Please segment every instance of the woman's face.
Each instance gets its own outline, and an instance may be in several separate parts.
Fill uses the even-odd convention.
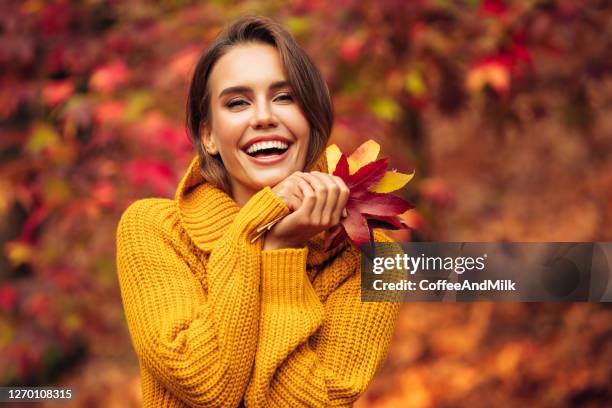
[[[265,186],[273,186],[296,171],[303,171],[306,161],[310,130],[310,126],[293,94],[285,76],[279,54],[273,46],[260,43],[235,45],[215,63],[209,78],[211,125],[209,134],[204,127],[202,134],[204,144],[210,152],[219,154],[229,174],[233,198],[241,207],[254,194]]]

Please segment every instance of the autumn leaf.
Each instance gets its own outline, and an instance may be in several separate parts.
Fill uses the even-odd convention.
[[[350,174],[355,173],[357,169],[375,160],[380,150],[380,146],[372,140],[368,140],[357,149],[347,158],[348,165],[346,177]],[[383,176],[370,190],[375,192],[384,193],[392,192],[401,188],[413,178],[414,172],[410,174],[405,174],[394,170],[390,171],[386,171]],[[337,145],[333,144],[326,148],[326,156],[328,164],[329,173],[335,174],[334,172],[340,160],[342,154]]]
[[[38,153],[46,149],[52,149],[60,143],[60,136],[54,127],[46,123],[36,123],[33,128],[28,141],[25,146],[28,151],[34,153]]]
[[[0,310],[7,312],[11,311],[16,303],[18,298],[18,293],[17,289],[13,286],[9,284],[5,284],[2,286],[0,286]]]
[[[111,100],[100,103],[95,109],[95,118],[98,124],[118,124],[121,120],[124,112],[126,108],[126,103],[123,101],[118,101]]]
[[[89,84],[92,89],[104,94],[110,94],[118,87],[126,83],[129,76],[129,70],[127,65],[122,61],[118,61],[101,66],[96,69],[91,76]]]
[[[406,184],[413,178],[414,172],[410,174],[405,174],[394,171],[386,171],[382,179],[372,187],[371,186],[370,191],[381,193],[391,192],[403,187]]]
[[[362,55],[364,47],[364,42],[362,38],[354,36],[347,38],[340,46],[339,54],[345,61],[350,62],[354,62]]]
[[[370,163],[362,167],[356,172],[350,175],[346,182],[348,187],[357,191],[366,191],[371,186],[381,180],[385,172],[388,165],[388,158],[384,158]]]
[[[368,140],[360,146],[348,157],[349,169],[351,174],[355,173],[356,170],[373,161],[376,160],[380,150],[379,144],[372,140]]]
[[[5,243],[4,248],[7,257],[12,266],[18,266],[25,263],[30,261],[35,253],[33,246],[29,243],[25,241],[16,240]]]
[[[326,150],[326,157],[329,169],[335,169],[338,162],[342,154],[342,153],[337,145],[334,144],[329,146]]]
[[[64,80],[62,81],[54,81],[47,84],[42,88],[42,98],[47,104],[51,106],[55,106],[61,103],[71,96],[74,92],[74,84],[69,80]]]
[[[381,148],[375,141],[369,140],[364,143],[349,156],[341,152],[336,145],[329,146],[326,151],[329,172],[334,175],[343,179],[351,191],[346,206],[347,215],[340,224],[332,228],[327,232],[324,246],[326,250],[333,249],[348,237],[357,246],[373,241],[372,228],[399,229],[409,228],[407,224],[398,216],[408,210],[414,208],[413,205],[399,197],[387,193],[396,190],[404,186],[415,174],[405,174],[394,171],[387,171],[389,158],[376,159]]]
[[[370,241],[370,231],[366,220],[360,212],[351,203],[347,203],[346,207],[348,215],[343,219],[341,223],[346,233],[357,246]]]
[[[410,203],[398,197],[389,194],[366,191],[366,192],[351,194],[348,200],[362,213],[364,213],[381,216],[385,216],[389,214],[400,214],[410,209],[414,208]]]
[[[342,178],[344,180],[348,180],[349,176],[349,169],[347,157],[343,154],[342,154],[339,160],[335,170],[333,173],[335,175]]]
[[[125,168],[128,180],[132,186],[139,188],[146,186],[152,188],[154,193],[159,196],[164,196],[169,194],[175,182],[175,176],[173,170],[165,163],[155,160],[137,159],[128,163]]]
[[[188,81],[193,72],[199,56],[199,49],[196,47],[189,47],[182,50],[175,54],[171,59],[167,71],[170,77],[180,78],[186,81]]]

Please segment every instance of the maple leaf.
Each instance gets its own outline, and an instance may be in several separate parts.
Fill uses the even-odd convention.
[[[327,232],[324,245],[326,250],[331,250],[348,237],[356,246],[373,242],[372,228],[399,229],[410,228],[398,215],[415,207],[401,198],[387,193],[403,187],[415,174],[405,174],[394,171],[387,171],[389,158],[376,159],[381,148],[374,140],[368,140],[359,147],[348,157],[334,144],[325,149],[329,173],[342,178],[351,191],[346,206],[347,216],[337,225],[333,227]]]

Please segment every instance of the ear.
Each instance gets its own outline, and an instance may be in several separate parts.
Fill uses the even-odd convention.
[[[201,127],[201,137],[200,141],[203,149],[210,155],[214,155],[218,154],[218,149],[217,149],[210,131],[207,126],[203,125]]]

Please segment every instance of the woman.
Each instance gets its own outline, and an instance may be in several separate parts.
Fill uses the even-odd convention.
[[[331,99],[320,72],[287,31],[268,18],[246,17],[230,25],[199,60],[192,79],[187,106],[188,127],[198,152],[178,186],[174,200],[153,197],[136,201],[123,213],[117,229],[117,258],[119,282],[128,326],[141,369],[143,398],[145,407],[238,407],[308,407],[349,406],[362,394],[386,354],[399,306],[395,303],[364,303],[360,296],[360,251],[348,242],[327,253],[322,248],[326,230],[341,221],[349,190],[340,178],[327,174],[324,151],[333,123]],[[253,240],[259,228],[284,216],[265,236]],[[374,231],[376,241],[392,241],[382,233]]]

